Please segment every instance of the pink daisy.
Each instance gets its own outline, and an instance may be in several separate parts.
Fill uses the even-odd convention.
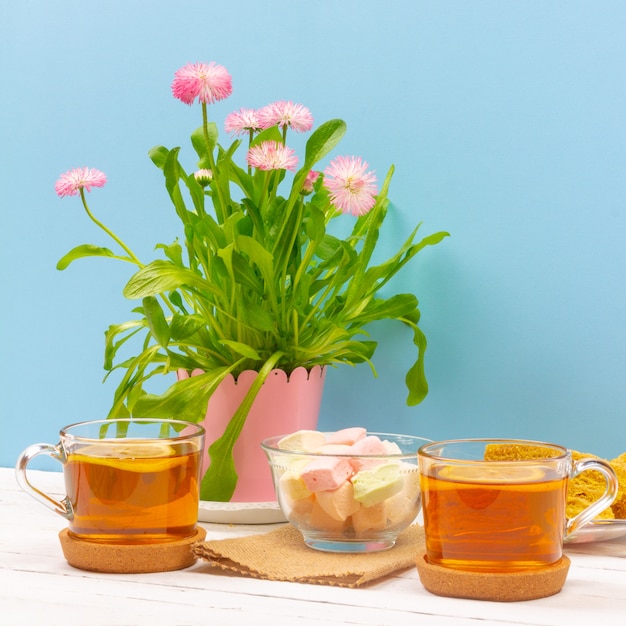
[[[211,180],[213,179],[213,175],[212,170],[208,169],[201,169],[194,172],[194,177],[197,182],[204,187],[210,184]]]
[[[231,133],[237,135],[247,135],[251,132],[257,132],[262,129],[258,118],[257,110],[242,108],[239,111],[233,112],[228,115],[225,120],[225,129],[227,133]]]
[[[290,101],[277,101],[262,108],[258,114],[260,123],[263,129],[268,128],[276,125],[282,128],[290,127],[297,132],[305,132],[310,130],[313,125],[313,118],[309,109],[300,104],[296,104]]]
[[[271,141],[265,141],[251,148],[248,152],[247,158],[248,164],[261,170],[277,170],[281,169],[295,171],[298,161],[295,151],[283,145],[281,142]]]
[[[304,193],[308,194],[312,192],[315,183],[319,177],[320,171],[310,170],[305,179],[302,189]]]
[[[343,212],[358,216],[365,214],[375,206],[377,191],[375,172],[366,172],[369,165],[359,157],[349,157],[341,156],[334,159],[325,170],[324,186],[329,190],[332,203]]]
[[[98,169],[84,167],[86,168],[75,168],[66,172],[60,176],[55,185],[55,191],[59,197],[72,196],[77,195],[82,188],[90,192],[92,187],[103,187],[107,181],[105,174]]]
[[[209,104],[227,98],[232,92],[232,79],[225,67],[212,63],[190,63],[177,70],[171,87],[174,97],[191,106],[197,96],[200,102]]]

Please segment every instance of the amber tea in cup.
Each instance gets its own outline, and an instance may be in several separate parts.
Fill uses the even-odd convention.
[[[427,561],[436,565],[469,571],[496,572],[522,571],[552,565],[561,559],[563,538],[589,522],[614,501],[617,490],[617,480],[611,466],[598,459],[584,459],[573,463],[570,451],[558,445],[521,440],[469,439],[433,443],[421,447],[418,453],[420,469]],[[565,511],[568,479],[586,470],[600,471],[606,479],[606,490],[603,496],[570,521],[566,520]]]
[[[168,542],[186,538],[194,535],[198,514],[200,467],[204,433],[202,426],[171,420],[141,419],[121,419],[78,423],[61,429],[59,445],[37,444],[29,447],[21,454],[16,467],[17,478],[22,488],[48,507],[69,520],[69,533],[76,538],[93,542],[127,544]],[[60,502],[36,488],[28,480],[26,468],[31,459],[40,454],[48,455],[62,462],[67,496]]]

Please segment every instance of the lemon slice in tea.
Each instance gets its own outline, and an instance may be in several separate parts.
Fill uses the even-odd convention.
[[[502,484],[511,483],[522,484],[541,482],[546,480],[546,472],[540,467],[502,465],[498,467],[488,464],[484,466],[477,465],[473,466],[448,466],[436,468],[436,478],[453,482],[469,483],[478,485],[485,484]]]
[[[140,442],[134,441],[130,443],[111,443],[93,444],[82,447],[77,451],[69,455],[68,460],[72,462],[79,462],[92,465],[103,465],[125,471],[140,472],[160,472],[174,467],[187,461],[187,456],[182,456],[168,443],[150,442]]]

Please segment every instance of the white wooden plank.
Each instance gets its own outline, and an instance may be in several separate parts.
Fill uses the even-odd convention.
[[[184,571],[136,575],[98,574],[72,568],[64,561],[57,535],[67,522],[18,490],[10,469],[0,469],[0,625],[17,626],[42,622],[67,625],[137,625],[216,624],[222,625],[256,623],[315,625],[325,623],[399,626],[420,624],[467,626],[478,623],[547,626],[615,622],[626,614],[626,542],[568,546],[572,566],[565,586],[561,594],[530,602],[504,604],[437,597],[423,589],[414,568],[364,588],[353,589],[258,580],[225,573],[200,562]],[[232,537],[263,532],[270,528],[203,524],[212,538]],[[44,488],[62,493],[62,477],[59,473],[37,472],[31,478]]]

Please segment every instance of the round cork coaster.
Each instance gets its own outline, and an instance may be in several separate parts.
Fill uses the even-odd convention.
[[[417,555],[416,564],[421,582],[428,591],[440,596],[506,602],[531,600],[549,596],[558,593],[564,585],[570,565],[570,560],[566,555],[554,564],[536,570],[506,573],[474,572],[458,570],[429,563],[424,552]]]
[[[206,531],[198,526],[193,536],[184,539],[167,543],[126,545],[118,544],[104,544],[81,540],[70,535],[66,528],[58,534],[64,555],[69,564],[77,568],[90,571],[113,573],[148,573],[170,571],[186,568],[194,563],[197,557],[193,554],[192,547],[196,542],[203,541],[206,536]]]

